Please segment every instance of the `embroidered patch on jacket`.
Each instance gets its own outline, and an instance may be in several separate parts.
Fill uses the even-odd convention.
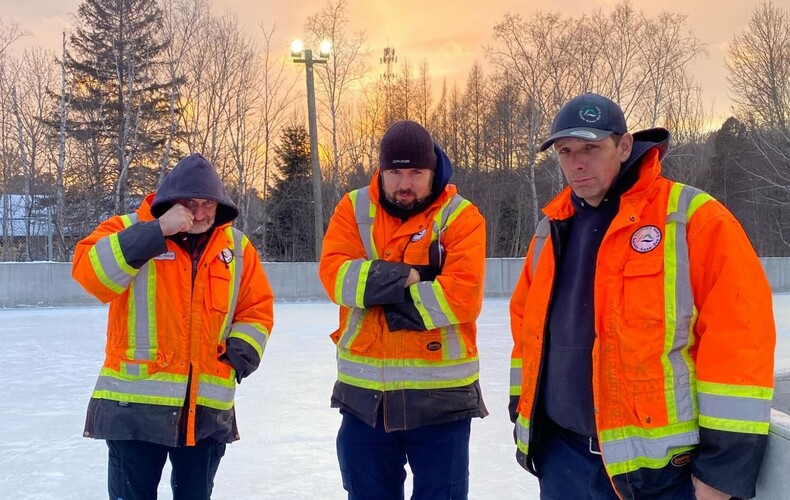
[[[430,351],[436,351],[440,350],[442,346],[441,342],[436,341],[432,341],[427,344],[426,348]]]
[[[163,253],[154,257],[153,256],[153,260],[175,260],[175,252],[171,251],[170,251]]]
[[[682,467],[686,465],[691,461],[692,457],[690,453],[683,453],[676,455],[672,458],[670,462],[673,466],[678,467]]]
[[[421,240],[425,235],[427,230],[423,229],[417,233],[413,234],[411,238],[411,242],[416,242]]]
[[[224,248],[217,256],[217,258],[222,262],[226,264],[228,264],[232,262],[234,257],[232,251],[228,248]]]
[[[646,253],[656,248],[660,243],[662,236],[660,230],[655,226],[649,225],[651,226],[645,226],[636,230],[631,238],[631,245],[633,249],[641,253]]]

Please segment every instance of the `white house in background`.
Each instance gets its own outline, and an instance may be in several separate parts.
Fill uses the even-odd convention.
[[[0,237],[47,237],[50,230],[50,219],[46,205],[49,197],[42,195],[31,195],[9,194],[0,196]]]

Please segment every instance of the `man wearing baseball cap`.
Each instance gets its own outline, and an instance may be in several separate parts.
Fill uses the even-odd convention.
[[[467,499],[470,419],[488,414],[481,396],[475,322],[482,305],[485,261],[485,220],[476,207],[459,195],[455,186],[449,183],[453,168],[448,158],[422,125],[407,120],[394,123],[381,139],[379,165],[369,185],[346,194],[337,206],[326,233],[318,273],[330,299],[340,306],[339,327],[331,336],[337,348],[338,377],[330,403],[341,411],[342,422],[337,438],[337,451],[343,483],[350,500],[402,500],[407,461],[413,474],[413,500]]]
[[[552,146],[569,186],[547,205],[527,253],[524,268],[511,299],[511,324],[514,341],[511,369],[511,417],[515,424],[518,463],[539,478],[542,499],[721,499],[753,497],[767,439],[772,394],[775,335],[771,290],[754,249],[734,216],[708,194],[661,176],[661,161],[667,152],[671,134],[660,127],[629,134],[621,107],[606,97],[588,92],[570,99],[557,113],[542,151]]]

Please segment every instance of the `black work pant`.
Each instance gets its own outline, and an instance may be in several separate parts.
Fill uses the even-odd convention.
[[[221,459],[225,452],[226,445],[210,438],[199,440],[194,447],[183,446],[170,447],[148,442],[135,440],[107,440],[109,451],[108,486],[110,500],[155,500],[164,465],[169,455],[172,468],[171,485],[174,500],[209,500],[213,487],[213,481]]]
[[[348,500],[400,500],[404,498],[405,465],[408,460],[413,476],[413,500],[466,500],[468,493],[468,470],[469,460],[470,418],[442,424],[426,426],[404,431],[385,432],[381,412],[375,429],[347,412],[342,412],[343,418],[337,438],[337,450],[344,488],[348,493]]]

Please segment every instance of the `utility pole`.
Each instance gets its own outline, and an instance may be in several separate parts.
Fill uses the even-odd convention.
[[[326,42],[322,42],[319,57],[314,58],[311,49],[303,49],[301,41],[295,40],[292,44],[291,50],[292,60],[297,63],[305,64],[306,74],[309,134],[310,138],[312,183],[314,210],[315,256],[316,261],[320,260],[322,246],[323,232],[322,179],[318,154],[317,117],[315,99],[314,74],[313,64],[326,64],[331,46]]]

